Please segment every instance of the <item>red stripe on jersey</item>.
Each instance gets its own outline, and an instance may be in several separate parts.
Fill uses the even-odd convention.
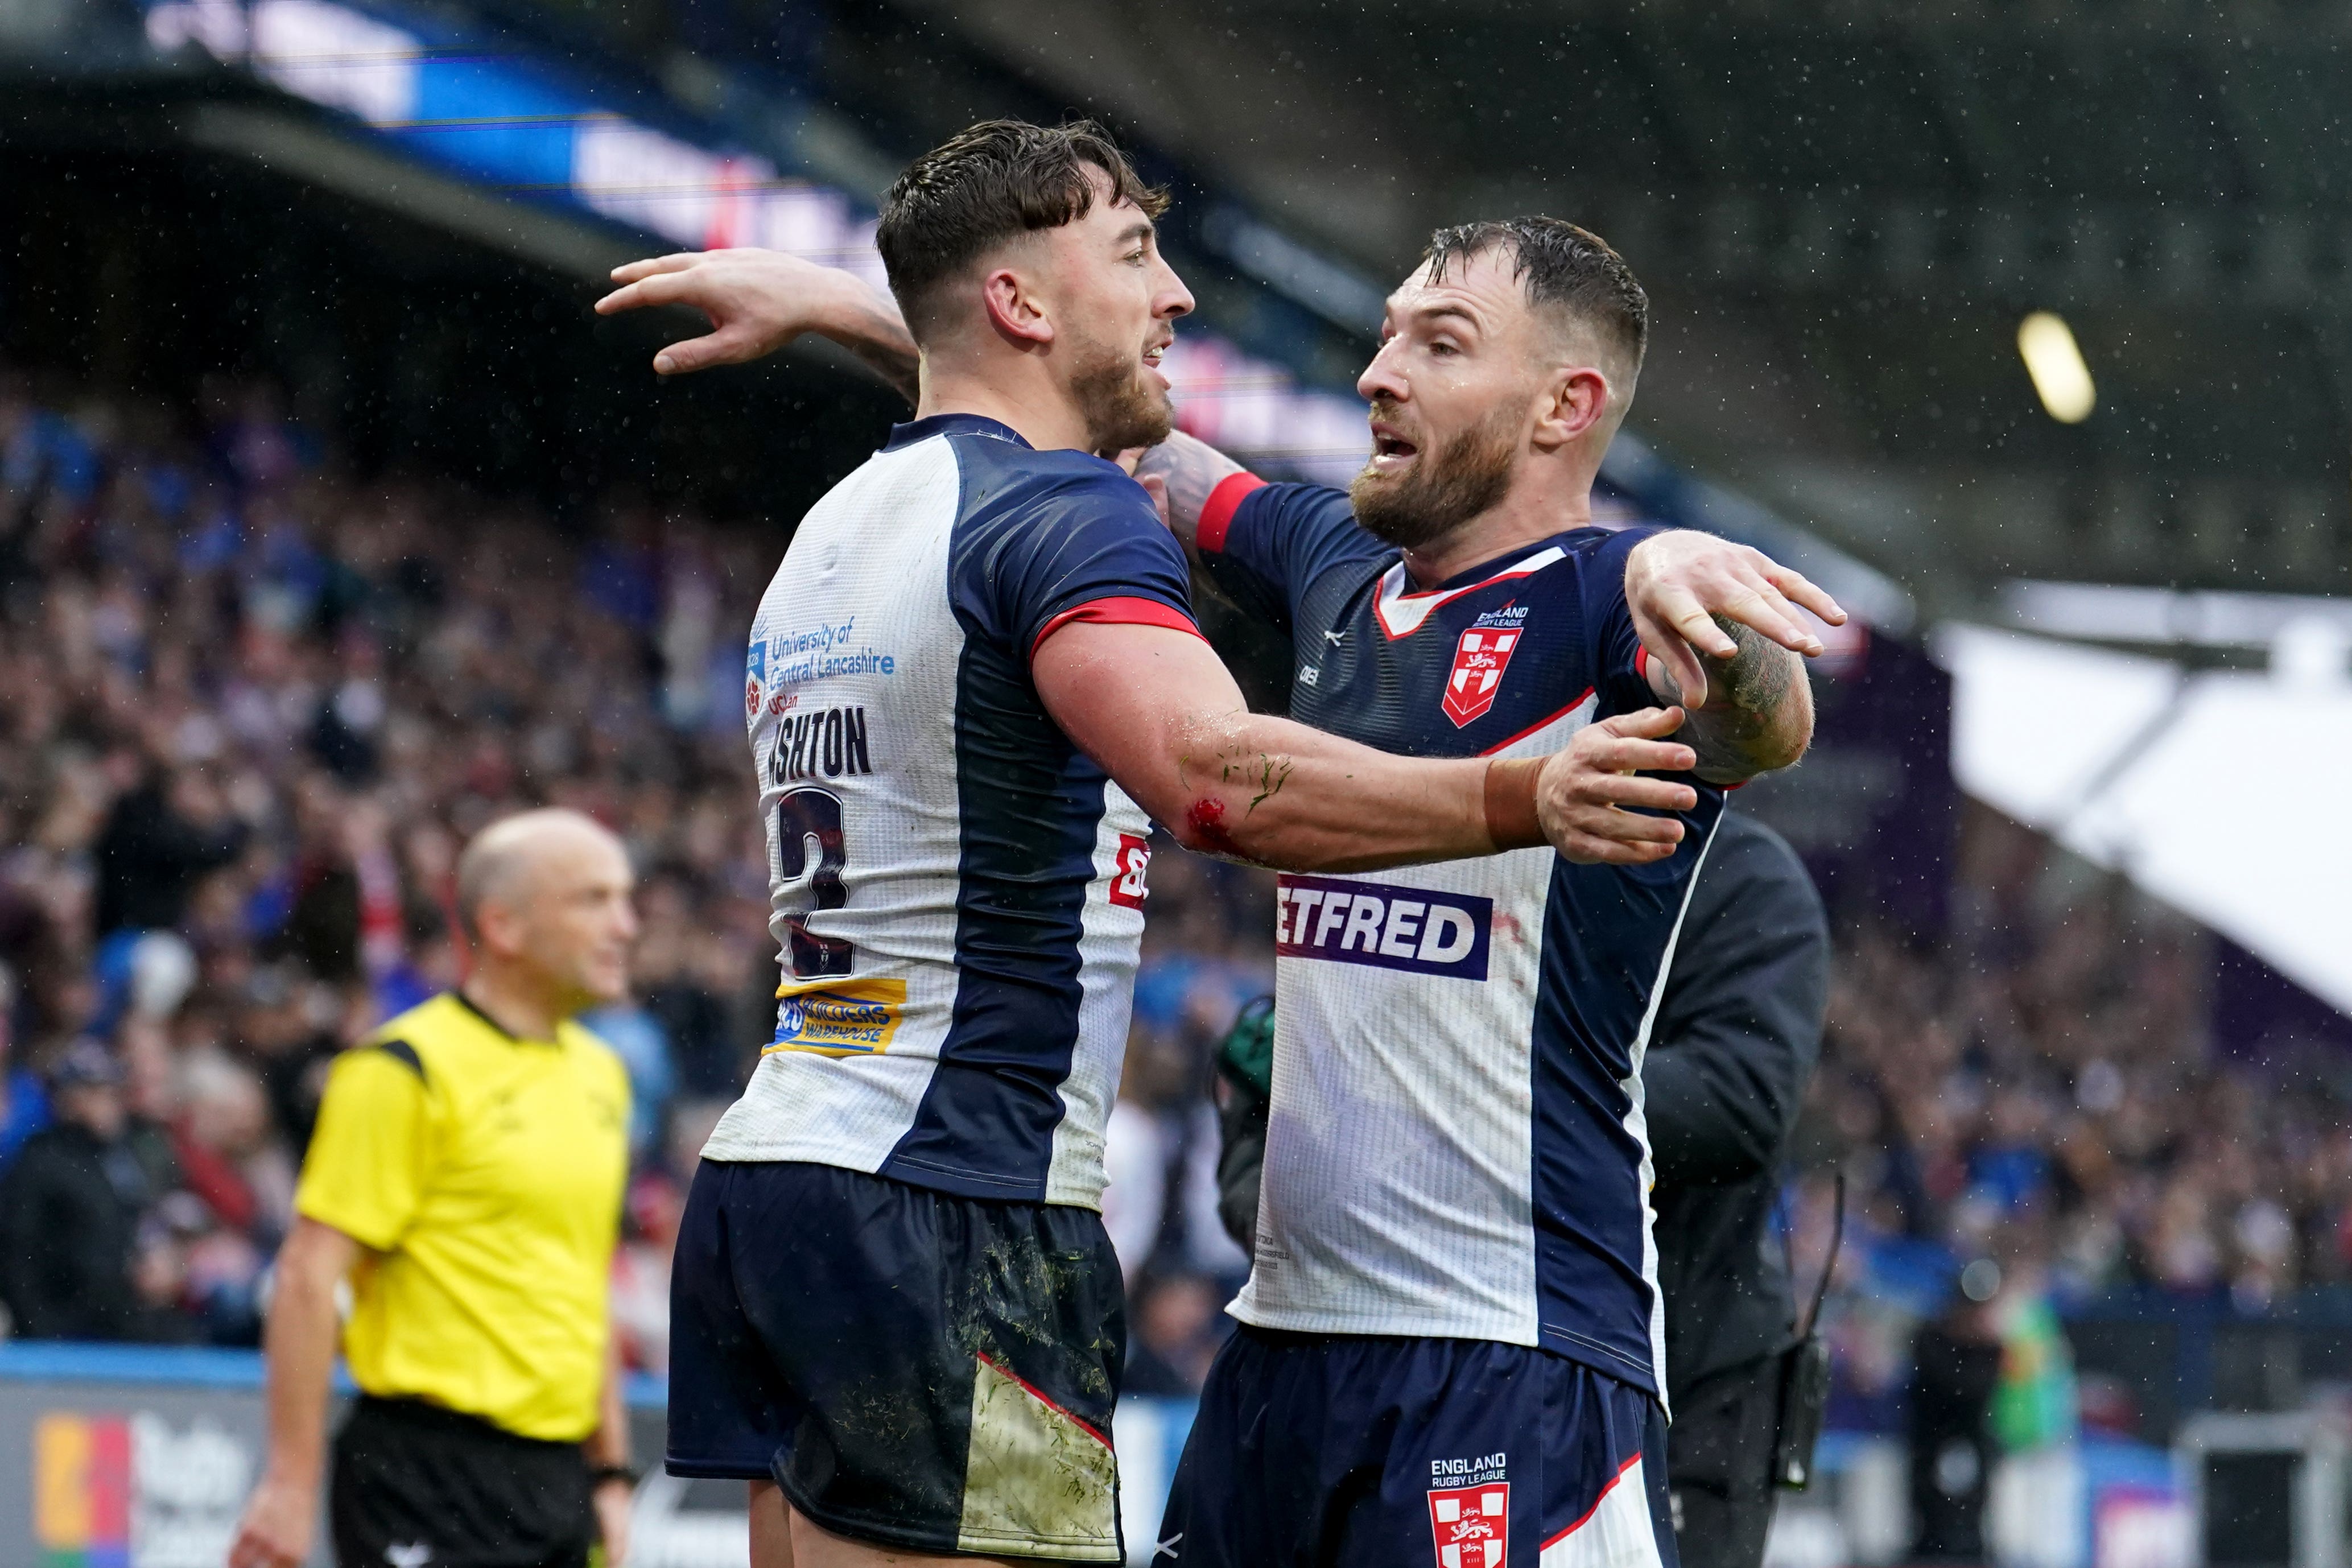
[[[1228,476],[1213,488],[1202,508],[1196,531],[1196,545],[1201,551],[1221,553],[1228,531],[1238,507],[1248,495],[1267,482],[1255,475],[1243,470]]]
[[[1517,733],[1482,751],[1479,755],[1492,757],[1529,736],[1568,716],[1592,698],[1595,688],[1588,687],[1574,700],[1540,719]]]
[[[1072,622],[1155,626],[1202,636],[1195,623],[1187,615],[1158,600],[1140,596],[1118,596],[1094,600],[1060,613],[1048,621],[1034,639],[1029,656],[1033,663],[1038,648],[1054,634]]]

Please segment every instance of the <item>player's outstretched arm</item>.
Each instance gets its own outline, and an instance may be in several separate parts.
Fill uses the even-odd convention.
[[[1567,750],[1539,760],[1408,759],[1379,752],[1286,720],[1250,713],[1231,676],[1200,637],[1161,626],[1074,621],[1051,634],[1034,654],[1031,673],[1046,709],[1072,740],[1187,847],[1289,870],[1360,870],[1476,856],[1549,843],[1576,861],[1643,864],[1670,857],[1684,834],[1680,820],[1629,809],[1688,810],[1696,801],[1689,786],[1639,774],[1691,768],[1693,750],[1664,738],[1683,721],[1673,709],[1621,717],[1582,731]]]
[[[758,359],[781,349],[805,332],[824,336],[849,350],[914,404],[919,400],[919,354],[893,300],[849,272],[774,251],[748,247],[673,255],[630,263],[613,271],[616,289],[596,301],[595,311],[605,316],[652,306],[680,305],[700,310],[712,323],[709,333],[670,345],[656,353],[653,368],[666,376]]]
[[[1797,762],[1810,742],[1814,714],[1801,659],[1822,652],[1821,640],[1805,627],[1794,605],[1801,605],[1832,626],[1847,619],[1835,601],[1803,576],[1750,548],[1693,531],[1669,531],[1643,541],[1627,556],[1623,586],[1636,632],[1653,658],[1649,667],[1652,688],[1664,700],[1686,706],[1689,720],[1678,736],[1696,752],[1696,773],[1712,784],[1732,784]]]

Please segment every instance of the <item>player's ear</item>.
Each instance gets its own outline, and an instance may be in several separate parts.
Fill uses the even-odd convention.
[[[1531,441],[1538,450],[1563,446],[1578,440],[1603,421],[1609,405],[1610,389],[1606,376],[1599,369],[1589,366],[1559,366],[1545,382],[1546,402],[1540,410]]]
[[[1054,342],[1054,322],[1036,289],[1034,279],[1011,265],[998,265],[989,269],[982,281],[982,300],[991,326],[997,335],[1017,349],[1043,348]]]

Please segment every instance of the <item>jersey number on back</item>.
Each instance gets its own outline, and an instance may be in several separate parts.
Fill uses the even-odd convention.
[[[783,795],[775,806],[780,877],[791,881],[808,875],[816,911],[840,909],[846,903],[846,891],[842,874],[845,864],[842,803],[835,795],[818,788],[801,788]],[[818,936],[808,931],[802,917],[788,917],[793,973],[799,978],[845,976],[855,973],[855,949],[849,942]],[[817,856],[812,869],[808,847],[814,838]]]

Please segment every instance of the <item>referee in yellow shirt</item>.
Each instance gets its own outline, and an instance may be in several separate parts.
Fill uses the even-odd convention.
[[[601,1539],[608,1564],[620,1563],[631,1491],[625,1418],[608,1327],[609,1273],[626,1174],[627,1079],[615,1055],[570,1019],[582,1009],[622,997],[635,930],[630,868],[617,839],[581,814],[547,809],[504,819],[476,837],[458,863],[458,906],[476,964],[465,984],[393,1020],[336,1062],[302,1172],[295,1225],[279,1256],[266,1337],[269,1458],[230,1554],[231,1568],[292,1568],[310,1555],[323,1464],[325,1415],[339,1336],[337,1287],[349,1278],[352,1308],[339,1340],[362,1397],[334,1438],[329,1510],[335,1556],[343,1568],[574,1568]]]

